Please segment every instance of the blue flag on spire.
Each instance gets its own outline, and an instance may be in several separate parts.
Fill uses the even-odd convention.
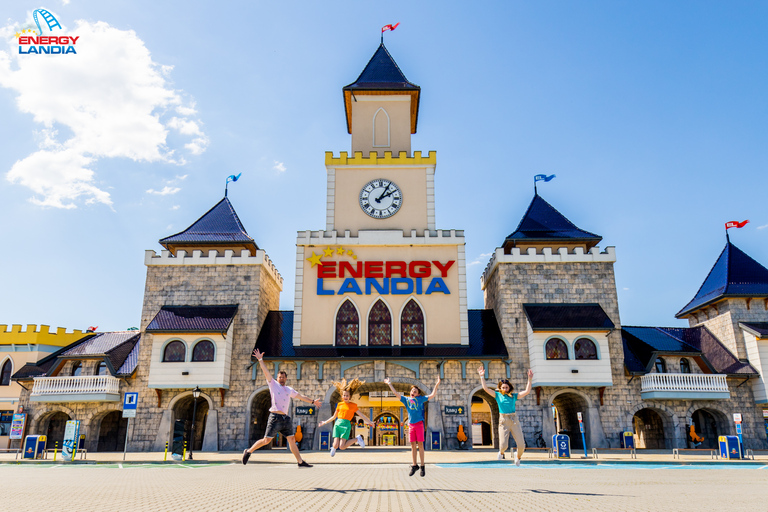
[[[227,181],[227,183],[231,182],[235,182],[239,179],[242,174],[241,172],[240,174],[236,175],[237,176],[233,175],[228,176]]]
[[[534,182],[542,181],[546,182],[550,181],[556,177],[556,175],[552,174],[554,175],[547,176],[543,174],[539,174],[534,176]]]

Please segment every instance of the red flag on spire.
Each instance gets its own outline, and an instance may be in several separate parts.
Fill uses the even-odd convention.
[[[741,228],[745,226],[749,221],[750,220],[745,220],[741,222],[735,221],[730,221],[726,223],[725,224],[725,229],[733,228],[733,227],[737,228]]]
[[[383,26],[381,31],[383,33],[388,30],[390,31],[394,31],[397,27],[399,24],[399,22],[395,24],[394,25],[390,24]]]

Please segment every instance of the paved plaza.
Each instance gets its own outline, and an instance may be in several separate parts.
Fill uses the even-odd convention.
[[[586,464],[576,461],[564,464],[553,464],[543,460],[532,460],[519,468],[497,461],[428,464],[426,477],[407,477],[407,463],[343,463],[344,454],[337,455],[331,464],[326,453],[309,453],[305,458],[317,464],[312,469],[298,469],[295,464],[257,461],[245,467],[232,460],[232,455],[208,463],[180,464],[103,463],[82,465],[0,463],[0,479],[3,483],[6,509],[17,511],[100,511],[104,509],[162,511],[330,510],[339,511],[521,510],[530,511],[573,510],[610,511],[763,510],[768,502],[768,463],[750,464],[719,462],[712,464],[678,465],[643,462],[623,464],[618,461]]]

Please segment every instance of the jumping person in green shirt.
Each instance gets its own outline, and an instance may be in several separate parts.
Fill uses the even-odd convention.
[[[494,397],[498,405],[500,416],[498,431],[499,437],[499,453],[497,457],[499,460],[504,459],[504,453],[508,447],[509,435],[513,436],[517,446],[514,458],[515,465],[519,467],[521,459],[525,449],[525,443],[522,429],[516,415],[516,402],[531,393],[533,372],[529,369],[527,373],[528,378],[527,385],[524,391],[520,393],[513,393],[513,387],[507,378],[500,380],[495,391],[490,390],[485,381],[485,368],[480,365],[478,372],[482,386],[485,392]]]

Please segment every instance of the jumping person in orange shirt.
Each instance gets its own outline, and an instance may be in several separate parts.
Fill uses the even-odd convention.
[[[354,393],[364,382],[355,379],[348,383],[345,378],[342,382],[332,382],[341,395],[342,401],[338,403],[333,416],[327,420],[320,422],[318,426],[320,427],[334,420],[335,420],[333,431],[333,443],[330,452],[332,458],[335,454],[337,449],[344,450],[356,443],[358,443],[361,447],[365,447],[365,441],[362,435],[358,435],[355,439],[349,439],[353,429],[353,421],[355,414],[362,418],[365,423],[370,426],[376,426],[366,415],[359,411],[357,404],[351,401],[351,397]]]

